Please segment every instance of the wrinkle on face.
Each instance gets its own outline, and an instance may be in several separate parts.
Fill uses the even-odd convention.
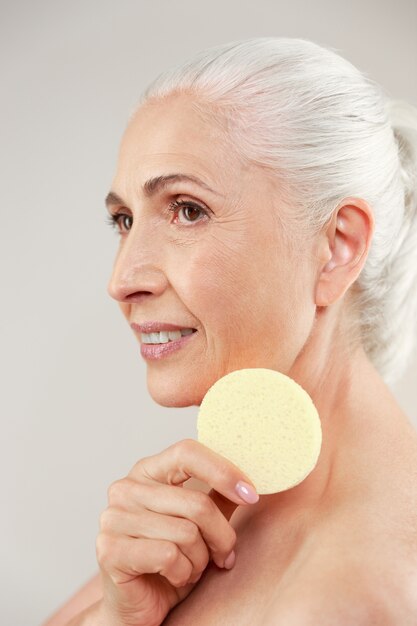
[[[242,161],[225,132],[201,119],[188,101],[181,99],[140,109],[127,130],[121,145],[118,168],[113,184],[114,191],[125,198],[133,217],[133,226],[125,244],[131,246],[125,260],[137,265],[131,268],[131,291],[148,291],[147,296],[124,310],[127,319],[180,321],[190,320],[199,333],[193,340],[193,346],[179,351],[168,360],[148,363],[148,385],[152,396],[160,403],[178,406],[200,403],[207,390],[217,379],[231,371],[245,367],[267,367],[287,372],[307,338],[307,327],[314,311],[313,292],[309,273],[303,273],[302,260],[308,249],[297,250],[300,257],[296,265],[287,245],[276,212],[280,210],[279,188],[261,168]],[[190,226],[179,227],[170,222],[164,209],[172,196],[191,199],[210,209],[209,220]],[[188,173],[199,177],[219,193],[214,194],[200,188],[180,183],[155,198],[141,196],[141,187],[147,178],[170,173]],[[154,293],[145,271],[146,261],[165,277],[164,288]]]

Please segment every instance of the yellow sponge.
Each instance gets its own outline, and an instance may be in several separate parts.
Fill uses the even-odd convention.
[[[303,481],[315,466],[321,449],[322,435],[318,413],[308,393],[291,378],[279,372],[263,368],[253,368],[233,371],[215,382],[203,398],[198,414],[197,425],[198,440],[234,463],[251,479],[259,494],[270,494],[288,489]]]

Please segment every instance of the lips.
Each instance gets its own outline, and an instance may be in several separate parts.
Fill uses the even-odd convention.
[[[199,334],[195,328],[193,333],[182,336],[175,340],[162,343],[148,343],[143,341],[144,334],[142,334],[142,339],[140,345],[141,354],[147,361],[158,361],[162,359],[168,358],[175,353],[184,349],[194,341],[194,337]]]
[[[143,333],[148,333],[164,331],[180,331],[187,328],[194,328],[190,325],[185,324],[180,326],[174,324],[162,322],[154,321],[149,321],[138,324],[139,323],[131,323],[131,328],[136,331]]]

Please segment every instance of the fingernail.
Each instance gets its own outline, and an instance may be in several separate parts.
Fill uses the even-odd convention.
[[[243,500],[248,503],[255,503],[259,500],[259,496],[250,485],[243,481],[239,481],[236,486],[236,491]]]
[[[236,555],[234,550],[232,550],[232,551],[225,560],[224,565],[225,568],[227,569],[231,569],[235,563]]]

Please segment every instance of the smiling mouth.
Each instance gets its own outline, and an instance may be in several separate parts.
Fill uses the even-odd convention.
[[[141,340],[143,344],[155,344],[153,345],[163,344],[179,340],[184,336],[191,335],[198,330],[191,328],[184,328],[184,329],[173,331],[164,331],[148,333],[141,333]]]

